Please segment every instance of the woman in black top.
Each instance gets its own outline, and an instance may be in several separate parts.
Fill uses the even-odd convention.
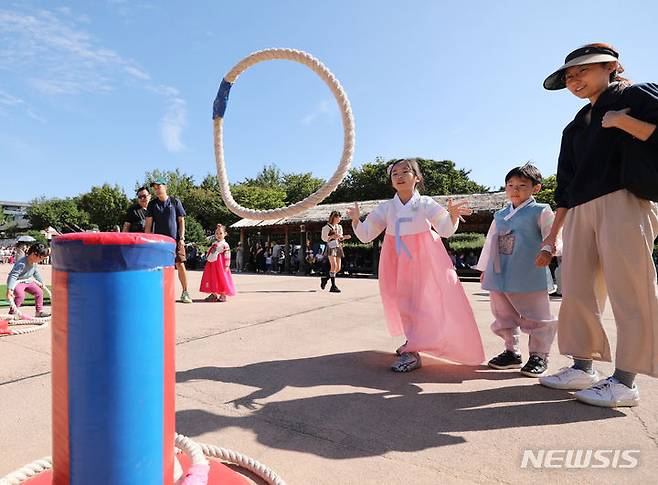
[[[559,233],[564,224],[562,271],[563,300],[560,308],[558,338],[560,353],[574,357],[574,365],[553,375],[540,378],[542,385],[559,389],[578,390],[574,397],[589,404],[607,407],[634,406],[639,403],[639,393],[634,381],[637,372],[658,377],[658,292],[655,268],[650,257],[658,230],[658,211],[655,203],[630,193],[625,175],[634,172],[634,160],[628,158],[630,147],[637,146],[658,165],[658,84],[633,84],[618,75],[624,71],[618,60],[619,53],[608,44],[589,44],[570,53],[562,66],[545,80],[544,87],[550,90],[566,88],[578,98],[590,101],[564,129],[558,164],[555,198],[558,207],[550,235],[543,243],[554,247]],[[617,327],[616,369],[613,375],[603,380],[592,368],[592,360],[611,361],[610,347],[601,323],[601,314],[606,302],[606,296],[610,299]]]

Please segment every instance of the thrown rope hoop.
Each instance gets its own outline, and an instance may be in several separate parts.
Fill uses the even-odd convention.
[[[12,329],[10,333],[0,333],[0,337],[4,336],[23,335],[36,332],[47,328],[50,321],[51,321],[51,317],[31,317],[20,311],[20,310],[16,305],[13,297],[9,297],[8,301],[13,314],[0,315],[0,319],[6,320],[10,326],[33,326],[30,328],[22,328]],[[48,286],[44,284],[40,287],[45,290],[52,302],[52,294]],[[32,278],[22,280],[18,280],[18,283],[22,283],[37,282]]]
[[[350,104],[346,94],[339,82],[324,64],[306,52],[290,49],[266,49],[250,54],[233,67],[229,73],[223,79],[213,106],[214,142],[218,179],[222,196],[227,208],[240,217],[264,220],[270,220],[293,216],[316,206],[330,194],[334,191],[349,170],[354,150],[355,138],[354,122]],[[240,206],[234,199],[231,193],[224,159],[223,146],[223,119],[231,88],[241,73],[257,63],[277,59],[295,61],[308,67],[316,73],[330,88],[337,102],[341,112],[344,136],[344,144],[340,162],[335,172],[329,180],[315,192],[304,199],[287,207],[267,210],[258,210],[250,209]]]
[[[179,449],[189,457],[192,465],[207,463],[206,457],[216,458],[225,462],[237,465],[253,473],[270,485],[285,485],[284,481],[273,471],[264,465],[251,458],[234,451],[227,449],[205,444],[200,444],[183,435],[175,434],[175,447]],[[18,485],[52,468],[52,457],[47,457],[35,461],[23,467],[0,478],[0,485]]]

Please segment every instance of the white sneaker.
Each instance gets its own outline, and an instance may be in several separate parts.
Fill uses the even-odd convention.
[[[571,367],[565,367],[555,374],[540,377],[539,380],[540,384],[550,388],[565,390],[580,390],[589,388],[598,382],[602,378],[596,370],[593,374]]]
[[[587,389],[579,391],[574,394],[577,400],[591,405],[603,407],[632,407],[639,405],[639,390],[635,384],[633,388],[629,388],[613,377],[610,377],[601,381]]]

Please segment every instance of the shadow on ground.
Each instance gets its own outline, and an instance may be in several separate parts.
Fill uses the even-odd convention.
[[[423,368],[408,374],[395,374],[386,370],[392,359],[391,354],[374,351],[365,351],[306,358],[257,363],[234,368],[204,367],[177,372],[177,382],[210,381],[239,384],[257,388],[251,394],[226,402],[230,405],[251,410],[250,414],[235,416],[218,415],[200,409],[177,411],[177,431],[192,437],[230,427],[238,427],[252,430],[264,446],[302,452],[334,459],[375,456],[391,451],[414,451],[466,442],[460,433],[478,431],[595,421],[624,416],[620,411],[586,406],[572,400],[569,393],[545,388],[514,372],[452,365],[428,358]],[[286,388],[309,388],[317,386],[351,386],[360,389],[356,392],[330,394],[261,404],[257,401],[272,396]],[[451,386],[449,392],[423,392],[420,384],[456,384],[472,380],[489,380],[506,381],[518,379],[519,385],[482,390],[460,391]]]

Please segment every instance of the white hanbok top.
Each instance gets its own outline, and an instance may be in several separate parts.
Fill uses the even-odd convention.
[[[454,234],[458,227],[459,219],[453,224],[449,212],[429,196],[421,196],[416,190],[411,199],[404,205],[400,200],[397,194],[390,200],[382,203],[369,214],[364,222],[359,223],[354,229],[355,234],[364,243],[372,241],[386,228],[386,235],[397,236],[403,236],[416,234],[429,231],[432,227],[442,237],[449,237]]]

